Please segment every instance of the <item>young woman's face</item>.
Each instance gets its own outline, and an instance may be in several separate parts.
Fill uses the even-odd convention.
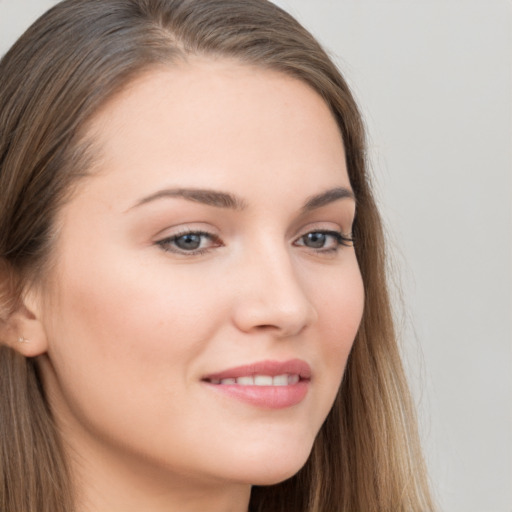
[[[97,114],[88,132],[99,149],[97,166],[59,213],[54,269],[41,302],[41,316],[47,339],[47,352],[41,359],[41,371],[52,409],[72,455],[83,471],[138,473],[200,482],[270,484],[291,476],[305,463],[316,435],[331,407],[363,312],[363,285],[350,235],[355,210],[340,133],[330,111],[318,95],[301,82],[278,73],[229,62],[198,60],[169,69],[155,70],[139,78]]]

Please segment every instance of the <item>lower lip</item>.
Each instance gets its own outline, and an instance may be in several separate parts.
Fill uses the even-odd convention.
[[[206,383],[211,389],[215,391],[257,407],[268,409],[284,409],[299,404],[305,397],[308,391],[309,385],[309,380],[303,380],[295,384],[286,386],[255,386],[227,385]]]

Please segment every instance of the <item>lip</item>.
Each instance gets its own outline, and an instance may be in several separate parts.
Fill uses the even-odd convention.
[[[311,368],[305,361],[298,359],[291,359],[293,360],[281,361],[268,360],[253,363],[246,365],[238,366],[205,376],[202,380],[220,380],[228,378],[237,378],[245,376],[264,375],[275,376],[285,374],[298,374],[302,381],[311,379]]]
[[[205,376],[202,381],[210,389],[225,396],[239,400],[256,407],[267,409],[283,409],[300,403],[305,397],[309,389],[312,372],[310,367],[305,361],[298,359],[283,361],[277,361],[267,360],[231,368]],[[290,375],[297,375],[299,378],[298,382],[282,386],[269,385],[265,386],[230,384],[218,383],[225,379],[235,379],[248,376],[263,375],[274,377],[285,374]]]

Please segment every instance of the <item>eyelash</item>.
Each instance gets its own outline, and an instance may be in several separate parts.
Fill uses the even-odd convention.
[[[202,255],[208,252],[212,249],[223,245],[219,237],[209,232],[198,230],[187,230],[158,241],[155,243],[162,248],[165,252],[169,252],[185,256],[197,256]],[[308,232],[298,238],[293,245],[306,247],[316,253],[323,254],[329,254],[336,253],[340,247],[351,247],[354,242],[353,237],[334,230],[323,230],[319,229]],[[215,245],[201,249],[187,250],[176,247],[177,240],[187,236],[197,236],[208,239]],[[327,248],[314,248],[308,247],[303,243],[297,243],[309,235],[322,235],[333,238],[336,246]]]
[[[180,232],[172,236],[156,242],[165,252],[169,252],[179,254],[186,256],[193,256],[205,254],[212,248],[221,246],[223,245],[219,237],[209,232],[198,230],[189,230]],[[181,249],[175,245],[178,240],[187,236],[198,236],[209,239],[214,243],[214,247],[208,247],[203,249],[187,250]]]
[[[309,235],[323,235],[328,237],[332,237],[335,241],[335,246],[328,248],[309,248],[318,253],[334,253],[338,251],[340,247],[352,247],[354,240],[351,235],[346,235],[339,231],[331,230],[320,230],[314,230],[307,233],[298,238],[295,244],[301,246],[305,246],[305,244],[297,244],[298,240],[303,240]]]

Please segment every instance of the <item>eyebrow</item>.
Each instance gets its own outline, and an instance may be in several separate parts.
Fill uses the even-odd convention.
[[[137,207],[162,198],[182,198],[187,200],[204,204],[211,206],[236,210],[244,210],[247,206],[244,200],[230,193],[206,189],[182,188],[175,189],[163,189],[143,198],[133,205],[130,210]],[[350,189],[343,187],[337,187],[309,197],[302,208],[302,212],[307,212],[327,205],[335,201],[348,198],[349,199],[355,200],[354,194]]]
[[[178,188],[176,189],[163,189],[142,199],[135,204],[132,208],[163,198],[183,198],[187,200],[204,204],[220,208],[225,208],[237,210],[242,210],[247,207],[244,201],[229,193],[206,189],[198,189]]]
[[[303,212],[307,212],[327,205],[338,200],[345,199],[351,199],[355,201],[355,196],[353,192],[349,189],[344,187],[335,187],[337,188],[330,189],[326,191],[312,196],[308,198],[302,209]]]

